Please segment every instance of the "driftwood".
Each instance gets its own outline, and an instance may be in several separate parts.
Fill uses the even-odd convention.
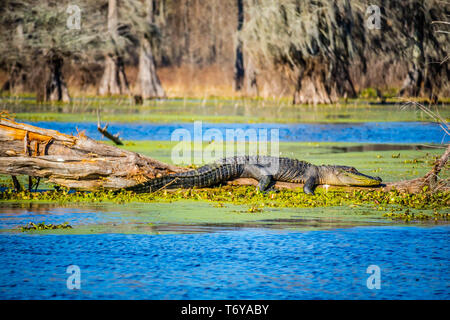
[[[133,185],[140,182],[162,175],[182,171],[182,169],[133,152],[128,151],[93,140],[81,133],[77,136],[65,135],[54,130],[44,129],[29,125],[20,123],[5,119],[0,119],[0,174],[15,176],[24,175],[35,177],[47,178],[50,182],[70,188],[82,190],[109,189],[115,189]]]
[[[117,189],[133,185],[163,175],[187,170],[188,169],[167,164],[134,152],[128,151],[96,141],[80,133],[76,136],[62,134],[54,130],[45,129],[0,118],[0,174],[12,175],[15,188],[19,190],[20,186],[15,176],[26,175],[30,177],[47,178],[50,182],[73,189],[82,190]],[[330,190],[390,190],[394,188],[400,191],[411,192],[420,192],[425,186],[429,186],[431,190],[450,190],[448,180],[438,180],[438,174],[446,166],[450,153],[449,145],[444,154],[435,164],[430,172],[422,178],[385,184],[378,188],[319,186]],[[231,185],[256,185],[256,180],[240,178],[227,183]],[[302,188],[303,184],[277,182],[275,187],[281,189],[291,189]]]
[[[450,183],[448,179],[444,180],[440,180],[438,176],[442,169],[446,167],[450,153],[450,145],[448,145],[444,153],[441,158],[437,160],[430,171],[423,177],[418,178],[410,180],[402,181],[388,184],[385,189],[388,191],[394,188],[397,190],[404,192],[415,193],[420,192],[423,188],[428,187],[428,189],[432,191],[443,190],[443,191],[450,190]]]
[[[115,143],[117,145],[123,145],[122,141],[120,140],[118,132],[116,135],[109,133],[107,129],[108,128],[108,124],[104,124],[106,125],[103,127],[101,127],[100,115],[100,111],[101,110],[97,109],[97,120],[98,120],[97,124],[97,128],[100,133],[105,137],[109,139]]]

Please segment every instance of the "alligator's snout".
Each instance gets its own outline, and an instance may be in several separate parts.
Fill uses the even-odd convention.
[[[320,168],[320,173],[323,181],[327,184],[337,185],[356,186],[376,186],[381,184],[382,178],[363,174],[353,167],[343,166],[324,166]]]

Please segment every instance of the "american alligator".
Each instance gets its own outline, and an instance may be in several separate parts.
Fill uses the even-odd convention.
[[[266,191],[272,188],[273,184],[277,181],[300,183],[304,184],[303,190],[307,194],[314,194],[315,187],[320,184],[328,185],[347,186],[378,186],[382,182],[381,178],[369,176],[361,173],[353,167],[345,166],[323,165],[318,166],[302,161],[294,159],[265,156],[238,156],[220,160],[212,164],[206,165],[194,170],[169,175],[152,179],[140,184],[124,189],[138,193],[148,193],[157,191],[163,189],[202,187],[207,187],[217,185],[238,178],[253,178],[259,181],[257,188],[261,191]]]

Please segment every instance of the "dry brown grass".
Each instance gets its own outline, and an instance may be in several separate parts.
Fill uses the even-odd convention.
[[[157,72],[167,96],[171,98],[182,97],[180,98],[189,97],[205,98],[213,96],[228,97],[241,96],[233,91],[233,72],[217,65],[213,65],[202,68],[196,68],[188,66],[172,67],[164,67],[158,68]],[[81,79],[80,71],[73,71],[67,68],[65,74],[71,75],[65,78],[72,96],[91,95],[97,95],[97,87],[92,83],[83,86]],[[138,68],[134,66],[126,66],[125,71],[132,94],[138,94],[136,88],[136,84],[138,73]],[[99,81],[100,77],[96,80]]]
[[[158,72],[159,77],[168,97],[199,97],[222,96],[235,96],[236,94],[233,90],[233,74],[232,69],[230,70],[217,65],[213,65],[201,68],[195,68],[191,66],[183,65],[179,67],[164,67],[159,69]]]
[[[237,98],[251,96],[245,89],[240,92],[233,91],[233,66],[228,64],[214,64],[202,67],[186,64],[181,66],[161,67],[157,69],[158,75],[168,98],[192,98],[205,99],[209,97],[222,97]],[[406,65],[398,63],[388,63],[375,60],[368,64],[367,73],[362,73],[357,65],[350,67],[351,76],[358,91],[367,87],[377,88],[383,91],[393,88],[399,88],[407,71]],[[289,70],[265,68],[257,69],[258,97],[276,99],[291,98],[295,88],[295,79]],[[90,96],[96,96],[98,92],[97,85],[102,75],[101,66],[97,65],[87,71],[81,71],[77,65],[68,64],[64,66],[63,72],[71,97]],[[138,70],[136,66],[126,66],[125,70],[132,94],[138,94],[135,87]],[[0,87],[7,81],[8,75],[5,71],[0,70]],[[441,92],[441,97],[450,97],[450,87],[448,83]],[[26,93],[34,93],[30,84],[28,84],[29,89]]]

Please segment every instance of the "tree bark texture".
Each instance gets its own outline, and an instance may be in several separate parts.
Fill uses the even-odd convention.
[[[107,55],[105,58],[105,70],[100,83],[99,90],[99,95],[114,95],[129,94],[129,86],[126,75],[124,70],[124,66],[123,62],[121,58],[117,56]]]
[[[63,58],[56,54],[50,53],[47,57],[47,65],[49,70],[48,77],[46,82],[45,95],[45,101],[57,101],[70,102],[70,98],[66,83],[63,78],[62,72],[62,68],[64,60]]]
[[[0,123],[0,174],[13,175],[26,175],[36,177],[46,178],[51,182],[70,188],[81,190],[116,189],[128,186],[162,175],[182,171],[183,169],[128,151],[93,140],[81,133],[77,136],[66,135],[53,130],[45,129],[4,119]]]
[[[424,28],[425,18],[423,10],[423,5],[419,0],[412,3],[412,9],[414,13],[414,18],[411,22],[411,36],[413,44],[412,49],[412,58],[410,64],[410,68],[400,90],[399,94],[402,96],[410,96],[415,97],[420,96],[424,82],[424,70],[426,70],[424,48]]]
[[[141,95],[143,99],[165,97],[165,93],[162,86],[159,78],[156,72],[155,62],[150,42],[148,39],[143,39],[140,50],[139,65],[139,71],[138,78],[140,90],[139,90]]]
[[[100,83],[99,90],[99,95],[112,95],[129,94],[129,86],[124,69],[124,63],[118,52],[117,48],[114,48],[112,53],[105,56],[105,69]],[[118,17],[117,0],[108,0],[108,29],[113,46],[116,45],[118,37]]]
[[[300,69],[294,94],[293,101],[294,104],[329,104],[336,103],[340,97],[355,97],[356,93],[346,65],[340,64],[329,64],[322,58],[308,58]]]
[[[151,41],[151,34],[147,34],[142,37],[140,47],[139,64],[138,83],[140,94],[144,100],[145,99],[159,97],[165,97],[165,93],[163,89],[159,78],[156,72],[156,66],[155,61],[152,50]],[[146,0],[147,10],[147,21],[149,24],[153,24],[153,0]]]
[[[248,54],[246,54],[245,65],[245,81],[246,93],[248,96],[252,96],[256,97],[259,96],[258,77],[258,73],[253,62],[251,58]]]
[[[237,29],[238,37],[235,50],[236,54],[235,58],[234,77],[234,91],[240,91],[243,87],[244,83],[245,71],[244,66],[243,45],[242,41],[239,36],[239,32],[242,30],[244,21],[244,13],[243,0],[237,0],[238,18],[238,24]]]

